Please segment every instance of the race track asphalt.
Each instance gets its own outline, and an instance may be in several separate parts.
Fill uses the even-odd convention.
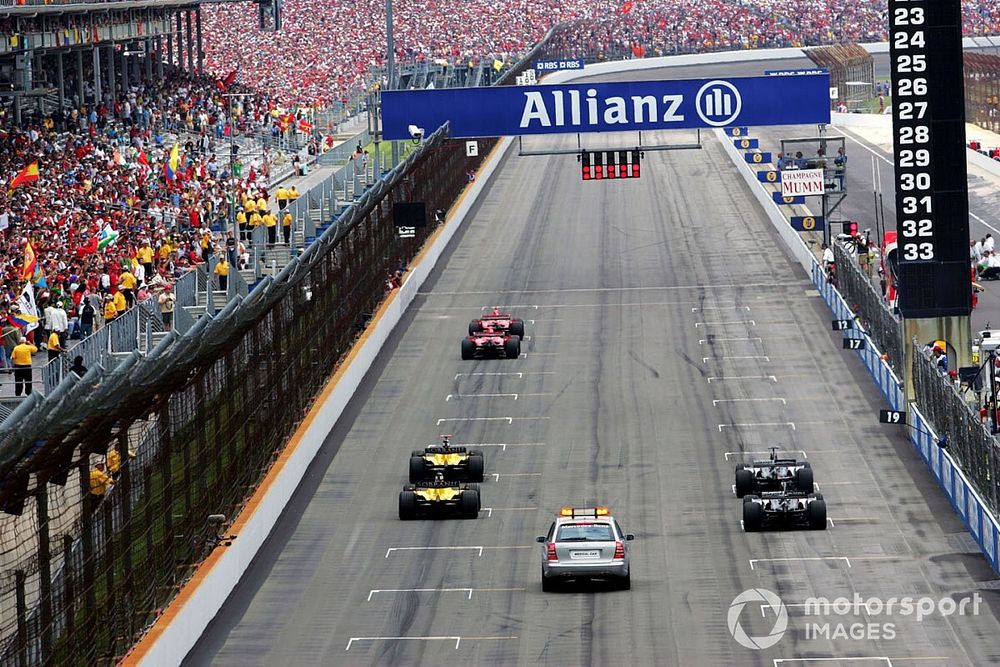
[[[327,441],[263,550],[185,664],[192,665],[649,665],[983,665],[1000,663],[1000,606],[991,571],[900,428],[876,424],[881,400],[862,366],[830,329],[830,314],[799,266],[793,263],[717,141],[706,134],[703,150],[647,152],[641,180],[581,183],[575,156],[523,157],[508,155]],[[545,532],[560,505],[609,504],[626,531],[634,532],[632,591],[612,591],[598,584],[544,595],[540,587],[540,547],[532,538]],[[829,530],[743,533],[740,504],[731,491],[734,465],[773,445],[810,460],[829,509]],[[487,451],[482,513],[478,520],[399,522],[395,510],[410,450],[433,443],[441,432]],[[976,615],[923,618],[873,612],[808,620],[801,605],[807,597],[983,596]],[[774,647],[753,651],[735,642],[726,622],[731,603],[742,591],[760,587],[776,592],[788,607],[788,631]],[[458,345],[470,319],[495,304],[528,320],[522,359],[461,361]],[[825,638],[807,634],[809,622],[877,625],[881,638]],[[774,625],[773,609],[751,602],[737,618],[749,636],[766,636]],[[651,140],[686,141],[694,136],[674,132]],[[549,144],[573,147],[576,137],[561,137]]]

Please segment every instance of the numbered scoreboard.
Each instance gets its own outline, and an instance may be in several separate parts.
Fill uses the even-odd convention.
[[[892,94],[899,271],[898,304],[904,318],[921,318],[968,315],[972,310],[968,247],[969,238],[961,18],[961,0],[889,0]]]

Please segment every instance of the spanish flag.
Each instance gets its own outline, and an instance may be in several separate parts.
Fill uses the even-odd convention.
[[[39,178],[39,170],[37,162],[33,162],[19,172],[10,183],[9,189],[13,190],[18,187],[25,184],[37,181]]]
[[[36,254],[29,240],[25,246],[23,267],[22,269],[21,280],[26,280],[33,278],[37,264],[37,259]]]

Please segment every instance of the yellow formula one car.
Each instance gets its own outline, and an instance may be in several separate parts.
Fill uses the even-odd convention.
[[[478,483],[484,481],[484,457],[481,451],[469,450],[464,447],[452,447],[450,443],[451,435],[442,435],[442,445],[427,447],[423,450],[414,450],[411,454],[409,466],[409,481],[413,484],[426,480],[433,480],[439,477],[448,480]]]
[[[438,480],[405,485],[399,496],[399,518],[404,521],[424,517],[457,516],[464,519],[477,519],[481,505],[479,484],[451,483],[438,478]]]

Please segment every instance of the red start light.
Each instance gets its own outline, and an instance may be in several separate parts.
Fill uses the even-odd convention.
[[[547,544],[547,560],[552,561],[557,561],[558,557],[556,551],[556,547],[554,543],[551,542]]]

